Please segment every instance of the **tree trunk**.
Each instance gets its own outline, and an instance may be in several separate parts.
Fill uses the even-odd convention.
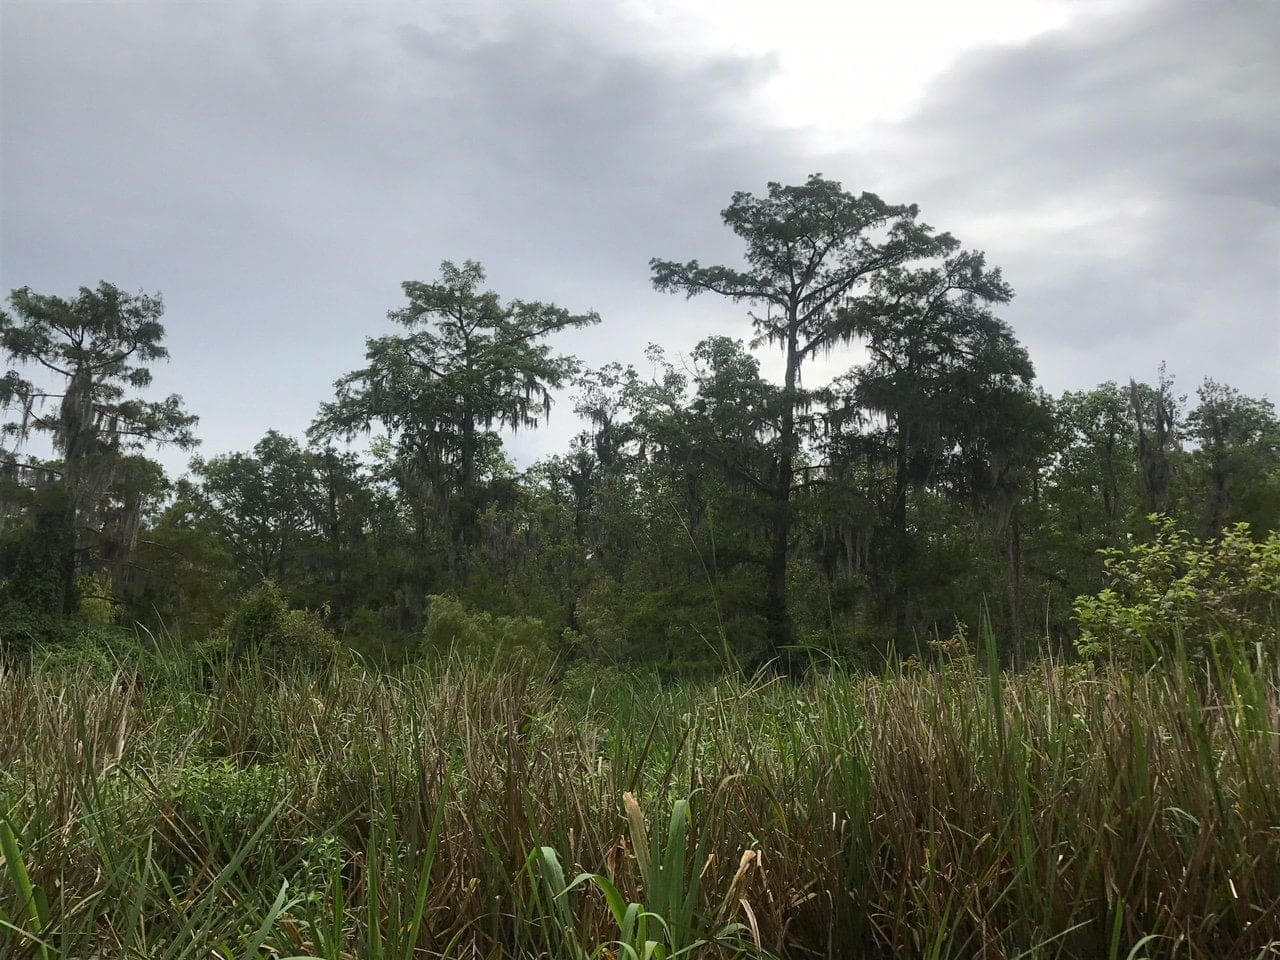
[[[893,536],[893,548],[896,562],[901,562],[905,553],[905,546],[907,539],[907,503],[909,484],[909,466],[907,429],[900,416],[898,425],[895,458],[895,481],[893,501],[891,509],[891,521]]]
[[[773,514],[770,533],[770,551],[767,569],[766,615],[768,626],[769,659],[775,661],[784,672],[790,672],[789,651],[793,636],[787,601],[787,572],[790,532],[789,504],[785,498],[779,498],[776,490],[773,499]]]
[[[787,576],[792,519],[790,501],[794,473],[796,448],[795,407],[799,368],[798,329],[793,319],[788,336],[785,380],[780,421],[779,452],[776,462],[771,493],[770,548],[767,570],[766,614],[768,627],[768,656],[782,672],[792,674],[796,667],[791,649],[794,637],[787,597]]]
[[[1010,513],[1007,552],[1007,566],[1006,581],[1009,605],[1014,667],[1022,667],[1026,661],[1027,655],[1023,630],[1021,600],[1022,563],[1021,534],[1016,505]]]
[[[1138,385],[1131,380],[1130,395],[1138,436],[1138,450],[1146,507],[1149,513],[1168,513],[1171,467],[1170,454],[1174,439],[1175,415],[1174,402],[1169,392],[1168,382],[1162,377],[1152,399],[1149,421]]]
[[[77,586],[76,538],[75,533],[75,512],[73,507],[62,518],[63,529],[58,560],[58,582],[59,604],[62,616],[68,618],[77,614],[79,605],[79,596]]]
[[[94,434],[92,373],[86,367],[77,367],[71,378],[61,404],[59,430],[55,440],[63,455],[63,484],[67,493],[62,519],[62,533],[58,563],[58,584],[59,604],[63,616],[70,617],[77,613],[78,599],[76,586],[77,572],[77,550],[80,544],[81,501],[90,499],[83,488],[86,483],[84,466],[91,449]]]
[[[469,582],[469,570],[467,560],[467,549],[472,541],[472,530],[476,520],[475,482],[476,430],[472,412],[469,408],[465,410],[462,427],[461,465],[458,498],[458,509],[454,512],[455,522],[449,536],[453,555],[452,564],[459,586],[466,586]]]
[[[335,584],[340,584],[344,581],[343,558],[341,539],[341,527],[338,504],[337,476],[335,458],[331,452],[326,455],[328,530],[330,545],[330,581]]]

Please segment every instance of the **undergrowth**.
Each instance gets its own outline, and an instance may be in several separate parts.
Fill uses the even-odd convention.
[[[558,680],[447,660],[389,676],[348,664],[281,679],[245,670],[175,667],[146,674],[34,669],[0,675],[0,956],[47,960],[317,957],[323,960],[441,958],[855,957],[860,958],[1255,958],[1276,955],[1280,932],[1280,676],[1265,661],[1197,666],[1192,658],[1148,671],[1045,662],[1022,674],[995,674],[969,657],[940,668],[902,667],[875,677],[832,672],[801,683],[765,679],[674,685],[620,672]]]

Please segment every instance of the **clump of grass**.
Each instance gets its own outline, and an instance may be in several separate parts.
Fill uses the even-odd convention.
[[[324,672],[275,679],[216,664],[163,667],[146,676],[38,670],[0,677],[0,956],[65,960],[87,957],[184,958],[317,957],[323,960],[498,957],[1079,958],[1264,958],[1280,941],[1280,675],[1262,658],[1196,667],[1188,657],[1151,672],[1046,663],[1003,676],[969,658],[939,670],[898,668],[878,677],[831,672],[803,684],[764,679],[664,686],[643,677],[613,675],[563,690],[551,679],[450,660],[388,676],[345,663]]]

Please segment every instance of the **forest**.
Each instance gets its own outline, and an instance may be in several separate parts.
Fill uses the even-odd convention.
[[[572,355],[573,331],[610,319],[489,287],[481,263],[448,261],[404,289],[375,330],[300,437],[269,430],[247,450],[200,456],[197,414],[151,389],[152,371],[167,359],[162,296],[100,282],[73,293],[14,289],[0,315],[0,406],[0,946],[4,957],[632,957],[1268,957],[1280,942],[1280,677],[1280,423],[1273,403],[1209,378],[1185,393],[1164,367],[1054,395],[1038,386],[1031,357],[1000,313],[1015,294],[1000,268],[905,205],[818,176],[733,195],[722,216],[742,252],[737,266],[653,258],[653,295],[724,298],[741,307],[742,323],[678,355],[654,343],[641,363],[588,367]],[[504,433],[542,428],[553,411],[584,425],[567,449],[518,469],[503,448]],[[186,473],[170,477],[154,457],[165,445],[192,452]]]
[[[744,324],[673,358],[654,345],[641,369],[614,363],[591,370],[550,344],[553,335],[601,321],[596,315],[487,291],[481,265],[444,263],[433,280],[404,282],[404,301],[319,408],[306,438],[270,431],[246,451],[192,459],[188,475],[171,479],[147,453],[154,443],[194,448],[199,423],[178,397],[148,398],[151,365],[167,360],[160,295],[129,294],[105,282],[69,298],[17,289],[0,323],[0,341],[12,367],[0,393],[6,408],[3,501],[4,645],[11,655],[117,624],[198,643],[217,635],[237,597],[270,580],[294,609],[322,612],[324,627],[353,649],[396,661],[416,652],[433,597],[450,597],[476,613],[539,621],[515,632],[554,659],[650,667],[672,677],[716,671],[727,661],[792,669],[816,656],[866,665],[991,621],[1006,663],[1069,647],[1079,632],[1073,602],[1105,586],[1105,552],[1154,539],[1158,514],[1192,537],[1211,539],[1242,522],[1259,538],[1280,527],[1280,424],[1272,403],[1208,379],[1186,399],[1164,371],[1051,396],[1037,389],[1030,357],[997,312],[1014,294],[996,266],[924,223],[915,207],[892,205],[815,176],[802,185],[734,195],[723,220],[742,239],[744,267],[653,260],[653,286],[662,293],[727,297],[743,305]],[[504,455],[500,431],[537,429],[560,395],[589,426],[565,451],[518,471]],[[805,376],[814,361],[847,344],[866,356],[828,383]],[[784,356],[783,382],[766,380],[752,346]],[[51,457],[21,456],[22,442],[40,434],[51,440]]]

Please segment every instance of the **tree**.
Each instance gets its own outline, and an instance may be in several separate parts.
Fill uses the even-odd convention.
[[[1054,428],[1050,449],[1041,470],[1033,477],[1031,517],[1028,532],[1029,571],[1041,580],[1041,594],[1036,598],[1047,630],[1063,638],[1073,631],[1070,606],[1075,596],[1101,589],[1103,572],[1099,550],[1122,547],[1132,534],[1141,532],[1142,494],[1137,451],[1137,435],[1130,409],[1130,390],[1109,381],[1089,390],[1064,392],[1053,404]]]
[[[1179,400],[1173,393],[1173,383],[1162,363],[1155,388],[1130,380],[1130,409],[1136,426],[1138,458],[1141,470],[1140,474],[1147,513],[1167,513],[1170,507],[1170,495],[1174,459],[1179,446],[1178,428]]]
[[[971,451],[1012,395],[1026,393],[1034,375],[1030,360],[1006,324],[993,315],[992,305],[1007,303],[1013,294],[997,269],[988,269],[981,253],[962,252],[933,267],[915,270],[895,267],[884,270],[874,280],[868,295],[854,300],[839,310],[844,326],[865,341],[870,360],[851,376],[853,410],[885,419],[893,476],[889,516],[897,550],[905,543],[907,496],[912,484],[929,482],[963,440]]]
[[[1107,382],[1092,390],[1064,393],[1057,403],[1058,452],[1052,475],[1053,483],[1066,494],[1074,494],[1069,520],[1079,536],[1088,540],[1090,553],[1097,549],[1118,546],[1118,528],[1133,505],[1133,496],[1137,491],[1137,464],[1136,435],[1130,412],[1130,399],[1116,383]],[[1098,505],[1102,511],[1095,515]]]
[[[886,523],[879,573],[898,573],[911,560],[907,501],[913,490],[928,486],[970,507],[1003,556],[1009,628],[1016,651],[1021,645],[1021,528],[1018,507],[1031,467],[1047,446],[1051,419],[1030,388],[1035,373],[1024,348],[993,310],[1013,297],[998,268],[989,268],[982,253],[961,250],[928,267],[891,267],[878,273],[866,294],[840,308],[844,322],[866,345],[868,360],[845,379],[846,397],[835,402],[832,420],[841,426],[853,420],[889,467],[889,501],[881,511]],[[894,602],[900,614],[906,607]]]
[[[191,462],[200,483],[192,492],[196,521],[218,539],[234,562],[241,586],[248,587],[266,578],[275,581],[295,603],[315,607],[327,604],[339,617],[375,601],[374,567],[382,566],[382,583],[390,583],[398,556],[397,543],[402,526],[384,485],[376,482],[355,454],[330,447],[307,448],[275,431],[269,431],[251,450]]]
[[[197,458],[192,461],[192,470],[200,479],[202,510],[214,526],[249,585],[267,579],[286,584],[292,562],[296,562],[307,520],[311,478],[306,456],[296,441],[271,429],[254,447],[252,453],[234,453],[205,460]]]
[[[1197,447],[1190,460],[1204,489],[1200,493],[1205,534],[1210,537],[1218,536],[1227,525],[1236,522],[1250,522],[1258,530],[1274,529],[1280,518],[1280,475],[1275,468],[1280,456],[1280,426],[1274,406],[1269,400],[1251,398],[1226,385],[1207,378],[1197,391],[1199,403],[1186,418],[1186,435]]]
[[[708,292],[751,305],[757,345],[765,343],[781,348],[785,359],[783,383],[778,399],[776,427],[771,431],[771,461],[767,477],[770,545],[766,581],[771,656],[782,657],[792,642],[793,629],[787,602],[787,567],[792,545],[792,503],[803,439],[815,430],[814,393],[801,387],[804,364],[858,335],[846,307],[849,299],[884,271],[915,261],[955,252],[956,240],[919,222],[915,205],[890,205],[871,193],[852,195],[835,182],[815,174],[798,187],[770,183],[765,198],[738,191],[722,214],[723,220],[745,243],[746,269],[653,259],[650,264],[655,288],[694,296]]]
[[[445,260],[436,283],[410,281],[401,285],[409,303],[387,315],[410,332],[366,340],[366,365],[336,382],[336,399],[323,405],[311,432],[314,438],[349,437],[380,427],[390,432],[401,467],[402,489],[416,483],[433,493],[448,543],[447,560],[456,577],[465,581],[464,554],[478,512],[477,489],[485,459],[494,460],[501,445],[494,428],[534,428],[550,411],[553,393],[577,368],[573,357],[554,353],[546,338],[556,332],[598,323],[597,313],[575,314],[552,304],[519,300],[502,303],[496,293],[481,289],[486,275],[478,262],[466,261],[461,267]]]
[[[35,432],[48,434],[61,463],[51,466],[29,460],[20,466],[45,478],[59,493],[54,526],[58,530],[57,584],[50,611],[69,615],[76,609],[76,571],[101,551],[104,496],[129,468],[130,458],[150,444],[174,443],[187,448],[197,443],[192,431],[198,418],[186,412],[176,394],[155,402],[136,395],[151,384],[150,363],[168,358],[161,318],[163,307],[160,295],[128,294],[104,281],[95,289],[84,288],[72,299],[34,293],[30,288],[14,289],[9,298],[11,313],[0,310],[0,349],[16,368],[38,367],[54,385],[44,388],[12,368],[0,382],[0,406],[19,411],[17,420],[4,424],[4,434],[21,444]],[[49,401],[57,401],[56,411],[47,409]]]
[[[126,615],[154,631],[170,630],[186,640],[202,640],[221,624],[236,593],[236,569],[226,544],[206,518],[207,502],[191,481],[183,477],[174,484],[172,495],[164,510],[141,530],[132,562],[128,586],[122,597],[126,604]]]

